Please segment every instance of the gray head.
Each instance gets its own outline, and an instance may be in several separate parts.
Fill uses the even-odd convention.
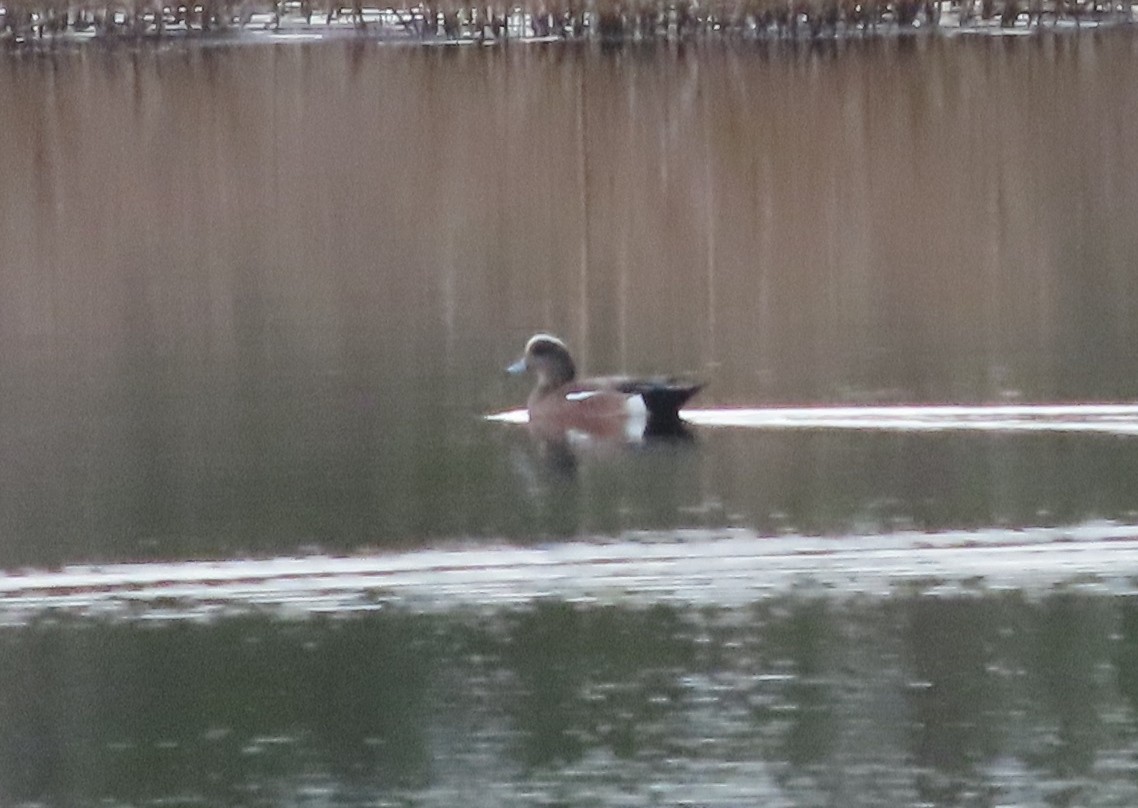
[[[576,368],[566,345],[557,337],[547,334],[537,334],[530,338],[526,345],[523,357],[509,367],[506,371],[512,374],[520,374],[532,370],[536,375],[538,380],[537,389],[550,389],[572,381],[576,376]]]

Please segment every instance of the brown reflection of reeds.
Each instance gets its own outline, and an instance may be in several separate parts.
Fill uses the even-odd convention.
[[[0,107],[11,154],[0,166],[0,283],[4,292],[0,333],[18,353],[40,335],[73,335],[78,355],[112,356],[132,339],[121,331],[125,293],[151,315],[161,356],[195,357],[216,372],[219,361],[285,356],[330,361],[341,351],[396,345],[428,363],[439,337],[455,369],[485,360],[484,349],[513,351],[536,328],[559,331],[591,369],[691,370],[716,376],[706,395],[730,399],[987,398],[1008,394],[1116,396],[1131,390],[1134,232],[1121,224],[1138,197],[1133,175],[1122,169],[1138,130],[1127,35],[1082,41],[996,42],[853,43],[841,69],[817,52],[646,49],[606,55],[574,48],[377,50],[361,61],[350,47],[173,51],[59,61],[49,70],[16,59],[0,66]]]
[[[8,149],[0,163],[0,446],[0,489],[52,491],[51,502],[18,495],[0,504],[0,523],[26,539],[66,542],[90,525],[97,536],[170,531],[211,536],[252,518],[263,535],[290,535],[290,517],[315,534],[337,501],[317,497],[329,479],[351,492],[361,534],[460,535],[491,488],[491,475],[464,454],[476,416],[524,398],[496,375],[530,333],[543,328],[565,335],[591,371],[694,372],[709,382],[702,405],[884,400],[1111,399],[1138,397],[1138,235],[1126,215],[1138,207],[1138,179],[1127,158],[1138,149],[1138,69],[1130,31],[1086,36],[957,41],[917,38],[846,42],[841,60],[822,48],[374,48],[361,55],[355,43],[265,48],[90,49],[56,58],[0,58],[0,115]],[[466,459],[439,471],[442,446]]]

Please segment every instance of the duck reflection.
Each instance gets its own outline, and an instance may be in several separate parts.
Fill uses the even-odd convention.
[[[528,431],[543,467],[557,476],[571,478],[576,474],[580,460],[584,457],[599,457],[623,455],[632,450],[642,452],[664,450],[674,447],[683,447],[694,443],[694,435],[682,419],[666,423],[657,423],[650,419],[628,418],[624,424],[628,431],[615,431],[611,434],[585,431],[557,426],[543,421],[528,423]]]

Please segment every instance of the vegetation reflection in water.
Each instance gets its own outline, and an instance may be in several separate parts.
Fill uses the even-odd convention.
[[[1138,599],[1103,598],[1074,590],[1033,598],[1011,593],[942,598],[911,596],[843,601],[788,595],[738,610],[589,606],[554,600],[496,613],[415,614],[400,610],[289,622],[251,616],[204,624],[46,621],[30,630],[0,632],[0,802],[64,805],[277,805],[318,794],[320,804],[506,805],[775,804],[1134,804],[1138,761]]]
[[[520,403],[526,392],[499,375],[526,336],[545,328],[567,338],[588,373],[689,371],[708,382],[699,407],[920,402],[1138,400],[1137,232],[1121,212],[1138,209],[1138,184],[1127,157],[1138,149],[1133,30],[1002,40],[911,38],[846,41],[839,50],[724,47],[387,48],[336,43],[296,47],[91,49],[0,61],[0,115],[13,146],[0,167],[0,533],[0,567],[394,549],[455,540],[536,542],[649,530],[749,527],[755,531],[842,534],[909,526],[931,530],[1136,519],[1138,442],[1112,436],[780,433],[696,429],[694,445],[611,457],[540,457],[523,435],[481,417]]]

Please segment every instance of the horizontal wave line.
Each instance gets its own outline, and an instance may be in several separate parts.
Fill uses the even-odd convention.
[[[860,594],[887,595],[906,583],[934,587],[974,585],[1044,592],[1061,582],[1079,581],[1130,592],[1138,575],[1138,525],[1091,524],[1061,528],[1004,529],[834,537],[762,536],[746,531],[634,534],[610,541],[580,541],[537,547],[474,547],[346,557],[320,556],[68,566],[58,571],[0,572],[0,624],[22,624],[43,612],[58,611],[81,616],[199,618],[266,608],[295,613],[366,610],[402,605],[428,610],[518,604],[546,598],[591,602],[651,603],[666,601],[689,604],[737,606],[808,585],[831,596]]]
[[[996,405],[941,405],[746,407],[731,407],[683,410],[682,417],[688,423],[697,426],[770,430],[844,430],[925,432],[931,431],[1050,432],[1088,432],[1138,436],[1138,404],[1000,404]],[[488,420],[510,423],[527,423],[527,410],[517,409],[486,416]]]

